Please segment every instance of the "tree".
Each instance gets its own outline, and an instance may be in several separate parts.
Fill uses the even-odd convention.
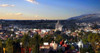
[[[88,52],[92,53],[96,53],[95,52],[90,44],[89,46],[88,44]]]
[[[88,48],[80,48],[80,53],[84,53],[88,52],[87,49]]]
[[[0,53],[2,53],[2,49],[3,51],[2,46],[2,42],[0,38]]]
[[[86,34],[82,36],[82,40],[84,44],[87,44],[88,42],[88,35]]]
[[[54,33],[58,34],[61,34],[61,31],[58,30]]]
[[[20,52],[20,39],[14,39],[13,42],[13,52],[16,53]]]
[[[83,35],[83,33],[81,32],[79,33],[77,34],[79,35]]]
[[[94,24],[92,28],[94,29],[98,29],[98,25],[96,24]]]
[[[62,36],[58,35],[57,34],[57,38],[54,40],[58,43],[64,38]]]
[[[29,34],[24,34],[23,38],[22,39],[22,45],[25,49],[25,53],[29,52],[28,51],[27,48],[28,50],[29,39],[30,39],[28,35]]]
[[[32,45],[34,45],[35,44],[34,39],[35,38],[31,38],[29,44],[29,48],[30,46],[32,49]]]
[[[92,45],[94,50],[96,51],[94,52],[98,51],[99,48],[100,50],[100,46],[98,49],[98,44],[96,43],[99,43],[100,39],[100,34],[96,34],[92,33],[88,35],[88,40],[91,44]]]
[[[78,36],[74,37],[74,42],[77,42],[78,41],[77,37]]]
[[[54,41],[54,37],[51,35],[46,35],[45,37],[44,35],[43,41],[45,42],[49,42],[49,43],[53,41]]]
[[[68,35],[67,36],[64,32],[63,34],[60,35],[62,36],[64,40],[69,38]]]
[[[40,53],[39,50],[40,43],[41,39],[41,36],[37,34],[34,35],[34,40],[35,44],[32,50],[33,53]]]
[[[74,32],[75,30],[76,29],[72,27],[71,31]]]
[[[63,53],[63,50],[61,49],[59,49],[57,53]]]
[[[13,43],[12,39],[8,38],[7,42],[6,43],[6,47],[7,53],[13,53]]]
[[[90,43],[94,43],[94,41],[93,36],[96,34],[90,33],[88,36],[88,40]]]
[[[71,45],[70,50],[74,50],[75,48],[76,47],[72,46]]]
[[[99,53],[100,53],[100,51],[96,52]]]
[[[78,34],[81,39],[83,35],[83,32],[81,32],[79,33]]]

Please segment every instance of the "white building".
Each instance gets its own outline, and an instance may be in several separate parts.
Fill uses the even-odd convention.
[[[77,44],[79,48],[83,48],[84,46],[84,44],[81,39]]]
[[[62,27],[63,27],[59,22],[59,20],[56,24],[55,29],[56,32],[57,30],[62,31]]]

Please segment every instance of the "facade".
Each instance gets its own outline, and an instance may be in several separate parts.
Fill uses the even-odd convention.
[[[82,41],[81,39],[77,44],[79,48],[83,48],[84,46],[83,42]]]
[[[57,43],[56,43],[52,41],[53,42],[49,44],[48,42],[44,42],[43,46],[40,47],[40,49],[41,53],[48,53],[52,50],[53,51],[57,51],[58,47]]]
[[[63,27],[59,22],[59,20],[56,24],[55,29],[56,32],[57,30],[62,31],[62,27]]]

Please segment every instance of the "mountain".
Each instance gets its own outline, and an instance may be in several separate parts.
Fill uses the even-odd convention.
[[[83,15],[70,18],[67,20],[74,20],[80,22],[89,22],[100,21],[100,13],[95,13],[91,14],[87,14]]]

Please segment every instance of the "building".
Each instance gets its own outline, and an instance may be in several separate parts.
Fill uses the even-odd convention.
[[[49,53],[51,51],[57,51],[58,47],[57,43],[56,43],[52,41],[50,44],[48,42],[44,42],[43,46],[40,47],[40,49],[41,53]]]
[[[83,48],[84,46],[84,44],[81,39],[77,44],[79,48]]]
[[[55,31],[58,31],[56,30],[61,31],[62,31],[62,27],[64,27],[58,22],[60,21],[58,21],[55,26]]]

